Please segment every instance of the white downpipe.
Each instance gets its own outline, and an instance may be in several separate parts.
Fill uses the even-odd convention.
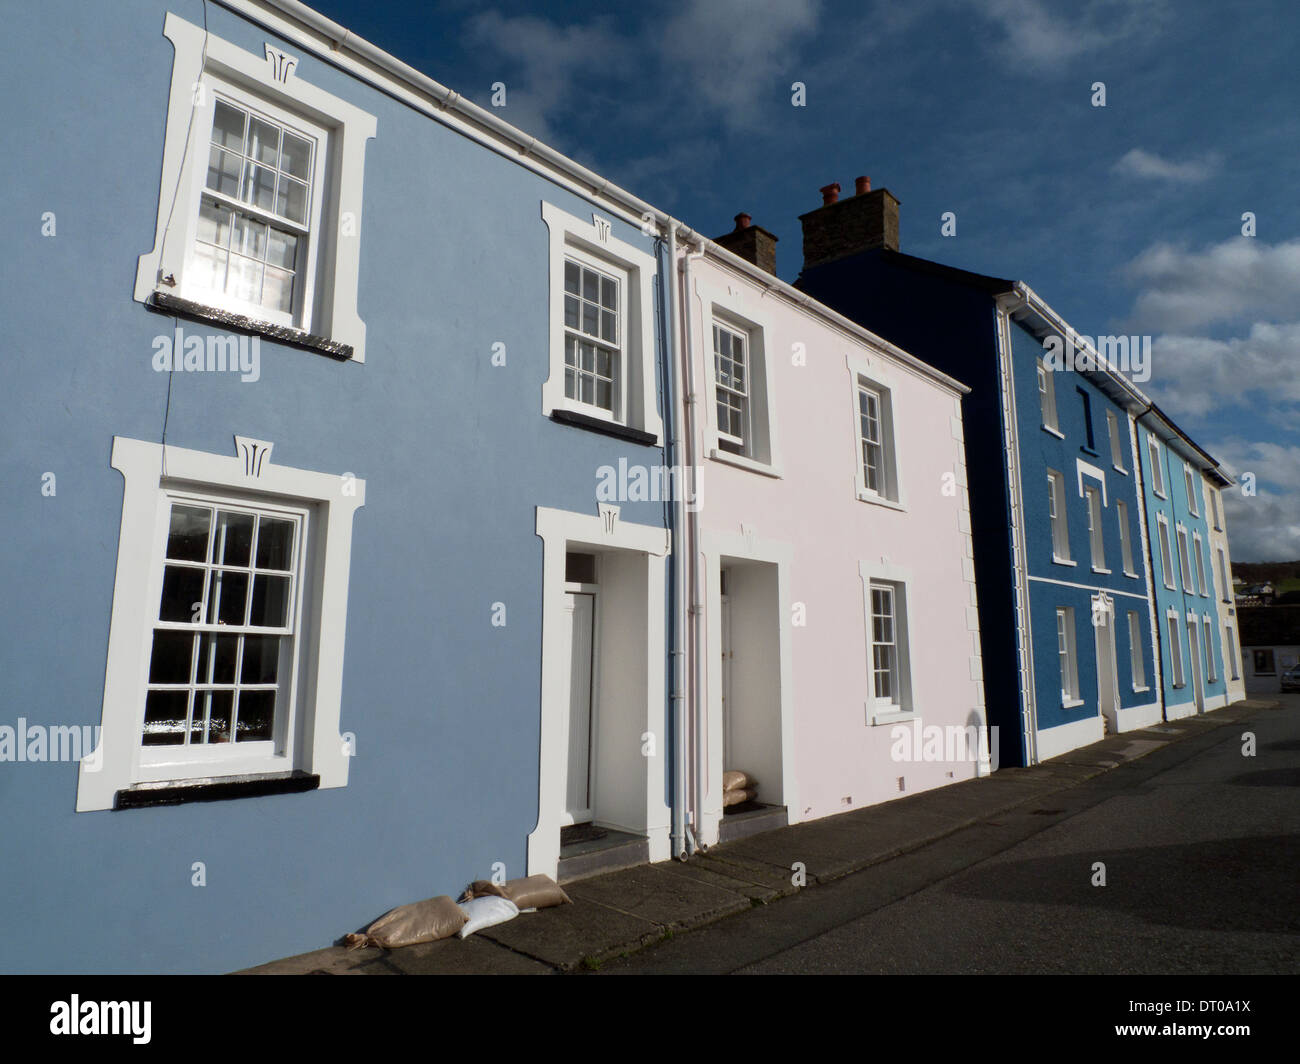
[[[690,555],[685,540],[685,505],[680,486],[671,503],[674,517],[673,543],[673,627],[671,700],[673,719],[673,776],[672,853],[674,858],[684,858],[690,853],[686,837],[688,786],[686,777],[687,757],[685,738],[689,716],[685,689],[686,679],[685,663],[687,606],[686,601],[687,581],[686,566]],[[681,400],[682,375],[679,354],[680,346],[677,325],[679,319],[675,264],[677,255],[676,226],[668,226],[668,267],[667,271],[669,302],[666,340],[672,380],[669,417],[670,431],[670,461],[679,465],[683,463]]]
[[[698,502],[688,513],[691,548],[691,616],[692,622],[690,707],[693,715],[695,760],[695,786],[692,804],[697,845],[704,848],[698,841],[701,837],[708,770],[705,756],[707,719],[702,705],[703,673],[705,642],[704,603],[702,589],[703,560],[701,556]],[[697,422],[698,405],[695,373],[696,367],[695,350],[696,334],[692,317],[691,260],[704,254],[702,243],[699,251],[691,252],[688,247],[684,255],[682,266],[685,373],[687,390],[682,398],[686,433],[690,449],[693,486],[698,496],[699,489],[698,444],[700,437]]]

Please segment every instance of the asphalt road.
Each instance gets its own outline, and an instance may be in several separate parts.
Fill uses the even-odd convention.
[[[601,973],[1008,973],[1193,974],[1297,973],[1300,958],[1300,696],[1286,695],[1281,709],[1259,711],[1251,719],[1173,743],[1046,800],[984,822],[909,854],[679,937],[603,967]],[[1255,756],[1243,755],[1245,732],[1255,734]],[[1094,885],[1096,863],[1105,865],[1105,885]]]

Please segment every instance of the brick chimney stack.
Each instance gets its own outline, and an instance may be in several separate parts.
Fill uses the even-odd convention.
[[[836,182],[820,189],[823,199],[822,207],[802,215],[804,269],[876,248],[899,250],[899,201],[886,189],[871,190],[870,177],[860,175],[855,182],[855,195],[843,200],[839,198],[840,186]]]
[[[714,242],[731,252],[775,276],[775,246],[778,240],[776,236],[760,227],[752,225],[751,215],[743,212],[735,216],[736,228],[731,232],[716,238]]]

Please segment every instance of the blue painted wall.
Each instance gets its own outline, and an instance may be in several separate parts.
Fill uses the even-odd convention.
[[[1149,415],[1138,420],[1138,444],[1143,473],[1144,496],[1151,546],[1153,585],[1161,650],[1163,692],[1166,707],[1186,706],[1194,700],[1186,616],[1190,610],[1197,616],[1201,677],[1206,699],[1226,696],[1218,597],[1214,593],[1213,558],[1209,536],[1208,517],[1209,511],[1200,470],[1193,468],[1194,507],[1189,504],[1184,473],[1184,460],[1170,449],[1157,431],[1157,451],[1165,489],[1163,495],[1156,493],[1148,436],[1157,426]],[[1170,608],[1178,611],[1178,634],[1185,684],[1174,687],[1174,673],[1166,613]],[[1186,527],[1188,559],[1193,591],[1184,591],[1179,562],[1177,529],[1180,524]],[[1159,542],[1158,514],[1168,520],[1171,572],[1165,574]],[[1204,628],[1201,618],[1207,613],[1211,619],[1211,642],[1215,674],[1215,682],[1209,682],[1205,650]],[[1206,578],[1205,595],[1201,594],[1197,575],[1194,533],[1200,533]],[[1166,574],[1174,587],[1166,587]]]
[[[211,31],[259,55],[268,38],[301,58],[296,75],[377,115],[378,133],[367,147],[358,308],[369,329],[364,366],[262,341],[261,380],[180,372],[171,383],[168,443],[232,455],[234,433],[275,441],[275,463],[366,478],[368,503],[355,515],[341,728],[358,736],[348,787],[311,793],[120,812],[75,813],[77,764],[0,763],[0,897],[5,898],[0,968],[9,971],[219,972],[322,946],[396,905],[458,889],[499,860],[519,875],[537,812],[540,671],[541,541],[533,534],[536,505],[595,513],[596,470],[605,463],[660,464],[663,452],[550,422],[540,415],[540,388],[548,373],[548,232],[539,215],[543,197],[580,216],[590,205],[214,4],[206,7]],[[2,50],[7,83],[24,87],[0,97],[10,148],[0,163],[9,200],[0,308],[6,327],[6,387],[0,414],[0,466],[6,491],[0,530],[8,551],[0,572],[0,724],[99,725],[123,486],[109,462],[113,435],[159,440],[170,381],[151,369],[152,341],[175,323],[131,300],[138,255],[152,247],[173,49],[161,34],[166,9],[200,26],[205,13],[198,0],[128,0],[98,5],[50,0],[11,9]],[[624,503],[622,520],[662,526],[661,503]],[[651,240],[616,220],[614,236],[650,250]],[[57,212],[57,237],[40,236],[42,212]],[[490,626],[492,602],[508,604],[507,627]],[[193,861],[206,863],[207,887],[190,886]],[[508,366],[490,365],[493,342],[507,344]],[[57,496],[41,496],[43,472],[57,474]]]
[[[1035,696],[1039,729],[1047,729],[1098,715],[1097,659],[1090,600],[1101,589],[1113,594],[1117,676],[1120,704],[1126,708],[1155,702],[1147,581],[1141,550],[1138,477],[1132,467],[1127,412],[1094,384],[1087,375],[1077,372],[1053,373],[1059,436],[1044,429],[1036,368],[1044,353],[1042,342],[1013,321],[1011,331],[1021,471],[1025,499],[1024,518],[1034,657]],[[1105,478],[1102,536],[1106,574],[1092,570],[1087,503],[1080,490],[1078,462],[1101,470]],[[1056,608],[1073,608],[1080,706],[1063,706]],[[1064,474],[1067,528],[1072,566],[1054,562],[1048,469]],[[1143,673],[1148,691],[1134,691],[1128,611],[1139,611]],[[1135,577],[1124,573],[1116,502],[1125,503]],[[1122,473],[1113,466],[1106,413],[1117,416],[1123,433]],[[1088,415],[1091,421],[1092,447],[1088,441]],[[1099,483],[1094,477],[1085,477],[1084,485]]]

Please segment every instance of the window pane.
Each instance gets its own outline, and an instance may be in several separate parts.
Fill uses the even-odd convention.
[[[188,709],[189,691],[150,691],[147,696],[142,741],[143,745],[178,745],[184,743]]]
[[[599,280],[598,275],[591,271],[583,269],[582,274],[582,294],[584,299],[594,302],[598,302],[599,298],[598,294]]]
[[[279,154],[280,128],[254,116],[250,116],[249,136],[246,154],[251,158],[272,167],[277,166]]]
[[[186,283],[192,282],[199,289],[223,290],[226,278],[227,252],[213,248],[208,245],[200,243],[195,245],[195,250],[190,269],[186,273]]]
[[[307,186],[303,183],[287,177],[281,177],[275,208],[277,213],[293,221],[305,223],[307,207]]]
[[[216,570],[213,574],[209,592],[208,615],[208,624],[215,623],[238,626],[242,626],[244,621],[248,587],[248,573],[229,570]]]
[[[271,636],[249,635],[244,637],[244,646],[240,680],[241,684],[273,684],[277,682],[280,636]]]
[[[617,308],[617,286],[614,280],[607,278],[601,278],[601,302],[604,307],[612,310]]]
[[[301,179],[308,180],[310,176],[310,165],[312,142],[286,130],[283,134],[282,150],[280,166],[283,171]]]
[[[598,308],[591,304],[584,302],[582,306],[582,316],[581,327],[583,332],[593,335],[599,335],[598,328]]]
[[[598,375],[605,378],[610,378],[612,375],[611,371],[612,367],[611,354],[607,349],[595,349],[596,361],[595,370]]]
[[[200,507],[173,505],[170,517],[170,528],[166,556],[170,559],[201,562],[207,559],[207,545],[211,511]]]
[[[226,288],[227,293],[242,301],[251,302],[260,302],[260,297],[263,267],[262,263],[233,254],[230,259]]]
[[[580,301],[574,296],[566,295],[565,300],[565,326],[571,328],[577,328],[579,324],[579,312]]]
[[[267,167],[255,165],[251,162],[246,164],[245,180],[242,198],[246,202],[250,203],[261,209],[272,210],[275,200],[276,171]]]
[[[245,113],[219,99],[215,103],[212,142],[220,147],[241,150],[244,141]]]
[[[262,303],[265,307],[287,313],[292,312],[294,275],[290,272],[269,267],[265,267],[262,295]]]
[[[198,719],[200,699],[206,702],[208,724],[206,734],[206,741],[210,744],[226,743],[231,741],[231,722],[233,699],[233,691],[195,692],[195,718]]]
[[[256,627],[284,627],[287,623],[290,577],[256,575],[255,579],[249,625]]]
[[[189,632],[165,631],[154,632],[149,678],[150,684],[188,684],[191,679],[191,669],[194,635]]]
[[[204,197],[200,205],[197,235],[198,240],[224,247],[228,246],[231,216],[229,210]]]
[[[250,563],[253,528],[255,517],[251,514],[221,511],[219,515],[219,530],[217,540],[214,544],[214,552],[220,549],[220,557],[213,559],[227,565],[246,566]]]
[[[205,570],[175,566],[165,566],[159,613],[159,620],[189,623],[196,623],[195,611],[198,603],[202,602]]]
[[[610,383],[606,381],[597,381],[596,386],[596,405],[604,409],[613,411],[613,396],[612,387]]]
[[[578,294],[580,290],[580,269],[575,263],[566,260],[565,265],[565,290],[567,293]]]
[[[266,253],[267,227],[265,223],[235,213],[233,225],[234,230],[231,250],[258,259],[264,258]]]
[[[235,680],[236,658],[239,640],[238,635],[202,634],[199,639],[199,658],[195,681],[202,684],[234,684]]]
[[[236,731],[236,741],[270,741],[273,736],[274,709],[276,692],[271,690],[263,691],[251,691],[245,690],[240,692],[238,704],[238,721]]]
[[[601,338],[612,342],[616,342],[616,315],[608,311],[604,311],[601,315]]]
[[[232,197],[238,197],[242,158],[231,152],[226,152],[214,146],[210,151],[209,166],[205,187]]]

